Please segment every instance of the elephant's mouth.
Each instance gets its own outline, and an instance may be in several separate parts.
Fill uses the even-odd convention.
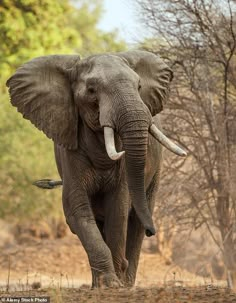
[[[100,130],[101,128],[102,130],[102,127],[99,120],[99,116],[98,115],[94,121],[94,124],[95,128]]]
[[[95,113],[88,115],[87,116],[85,119],[86,122],[89,127],[90,128],[94,131],[102,131],[102,127],[100,123],[99,116],[99,112]]]

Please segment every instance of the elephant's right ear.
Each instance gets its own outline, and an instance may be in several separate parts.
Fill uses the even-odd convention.
[[[52,55],[36,58],[28,62],[18,69],[14,75],[7,81],[12,105],[17,107],[18,111],[22,113],[23,117],[31,121],[38,129],[42,131],[55,142],[69,149],[76,149],[78,144],[77,140],[78,124],[78,110],[76,110],[71,89],[69,78],[66,72],[71,69],[80,59],[78,55]]]

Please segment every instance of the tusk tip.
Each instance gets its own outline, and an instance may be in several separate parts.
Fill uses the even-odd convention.
[[[115,153],[111,155],[110,156],[111,159],[115,161],[120,159],[125,153],[125,151],[120,151],[122,152]]]
[[[187,156],[187,152],[180,148],[179,152],[178,150],[178,155],[182,157],[186,157]]]
[[[169,139],[154,125],[156,124],[152,124],[150,128],[150,132],[152,136],[164,146],[172,152],[179,156],[184,157],[188,156],[187,155],[187,152],[185,151]]]
[[[182,157],[186,157],[188,155],[185,150],[182,149],[178,151],[177,154],[178,156]]]

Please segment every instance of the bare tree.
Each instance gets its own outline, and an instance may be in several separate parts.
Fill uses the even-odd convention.
[[[165,131],[174,139],[184,146],[189,155],[187,159],[180,159],[170,155],[164,159],[162,195],[168,207],[163,208],[168,215],[174,214],[176,221],[196,227],[205,224],[211,236],[222,252],[228,275],[228,284],[236,290],[236,127],[236,27],[235,23],[236,11],[236,2],[227,0],[136,0],[142,14],[142,20],[152,32],[154,38],[148,40],[143,43],[143,47],[161,55],[172,65],[175,77],[173,82],[170,101],[166,113],[163,118]],[[221,236],[221,242],[216,238],[214,231],[217,227]]]

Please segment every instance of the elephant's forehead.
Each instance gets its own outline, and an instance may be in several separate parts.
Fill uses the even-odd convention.
[[[116,65],[124,65],[124,63],[121,58],[120,58],[117,56],[109,54],[104,54],[102,55],[98,55],[93,57],[92,62],[94,65],[95,66],[101,66],[101,64],[103,68],[107,67],[108,68],[110,67],[113,68],[115,64]]]
[[[137,74],[133,71],[123,59],[117,56],[110,54],[101,54],[103,55],[98,55],[93,57],[91,62],[93,72],[94,72],[98,75],[105,78],[109,77],[110,79],[114,77],[119,77],[136,80],[136,78],[138,78]]]

